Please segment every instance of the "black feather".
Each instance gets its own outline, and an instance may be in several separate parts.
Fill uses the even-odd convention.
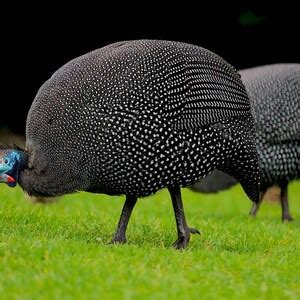
[[[243,82],[249,95],[255,121],[256,131],[256,143],[259,155],[259,159],[261,174],[261,191],[265,191],[268,188],[274,185],[282,186],[285,183],[299,178],[300,174],[300,70],[300,64],[279,64],[253,68],[240,71]],[[215,171],[201,182],[194,185],[192,189],[204,192],[214,192],[225,189],[231,186],[227,184],[228,175]]]
[[[177,42],[142,40],[117,43],[86,54],[71,61],[58,70],[40,89],[32,105],[27,119],[26,146],[29,156],[29,169],[21,173],[20,184],[28,193],[36,195],[57,195],[82,190],[101,193],[134,195],[138,197],[149,195],[164,187],[176,185],[187,186],[200,179],[217,167],[239,179],[250,198],[257,201],[259,176],[257,156],[254,139],[255,134],[248,96],[236,70],[220,57],[204,48]]]

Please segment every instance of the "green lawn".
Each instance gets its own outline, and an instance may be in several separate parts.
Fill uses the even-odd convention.
[[[289,188],[291,211],[295,221],[289,224],[282,224],[280,219],[281,211],[277,203],[264,203],[255,221],[246,215],[251,205],[239,186],[217,195],[202,195],[184,189],[183,196],[188,224],[201,230],[202,235],[192,236],[189,248],[184,251],[173,250],[171,245],[176,239],[175,224],[170,197],[165,190],[149,198],[141,199],[134,210],[127,234],[129,245],[108,245],[116,226],[124,198],[82,193],[63,197],[59,202],[48,206],[34,205],[27,201],[19,188],[11,189],[3,185],[0,186],[0,299],[215,299],[254,299],[300,299],[300,183],[292,183]]]

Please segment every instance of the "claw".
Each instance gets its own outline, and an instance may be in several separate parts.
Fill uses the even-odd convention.
[[[190,239],[190,234],[199,234],[200,236],[200,231],[194,228],[187,227],[186,233],[185,235],[180,237],[174,242],[172,246],[176,249],[184,249],[188,246]]]
[[[127,238],[118,238],[114,237],[110,242],[109,244],[125,244],[127,242],[126,239]]]
[[[195,234],[199,234],[200,235],[201,234],[199,230],[194,228],[189,228],[190,232],[190,233]]]
[[[189,242],[190,238],[189,234],[188,236],[181,237],[176,240],[172,245],[175,249],[185,249],[187,246]]]
[[[288,216],[284,216],[282,220],[282,222],[289,222],[293,221],[293,219],[289,214]]]

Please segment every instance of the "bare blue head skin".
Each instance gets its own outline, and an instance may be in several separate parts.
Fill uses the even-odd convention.
[[[24,152],[20,150],[8,149],[0,149],[0,183],[2,182],[7,184],[7,185],[11,187],[15,187],[17,183],[19,178],[19,174],[22,169],[24,169],[26,162],[26,156]]]

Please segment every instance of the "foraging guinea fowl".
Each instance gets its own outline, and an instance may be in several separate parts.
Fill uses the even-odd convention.
[[[256,127],[256,140],[261,172],[260,198],[260,202],[253,205],[250,214],[255,216],[266,191],[270,187],[277,184],[281,189],[282,221],[291,221],[292,218],[289,211],[287,190],[288,182],[300,177],[300,70],[300,64],[279,64],[253,68],[240,71],[241,77],[250,98]],[[211,174],[193,186],[193,189],[202,192],[215,192],[226,189],[238,182],[235,179],[220,171],[214,170]]]
[[[18,183],[28,194],[47,197],[82,191],[113,195],[126,194],[126,199],[113,242],[126,242],[125,233],[130,216],[138,197],[150,195],[167,186],[171,195],[177,225],[178,239],[174,244],[175,248],[187,247],[191,233],[199,232],[187,225],[181,200],[180,187],[192,184],[217,167],[238,178],[248,196],[254,201],[258,201],[258,191],[259,173],[253,122],[248,96],[236,70],[217,55],[203,48],[178,42],[142,40],[116,43],[88,53],[69,62],[57,71],[39,90],[29,112],[27,121],[25,150],[2,150],[0,171],[10,177],[10,186]]]

